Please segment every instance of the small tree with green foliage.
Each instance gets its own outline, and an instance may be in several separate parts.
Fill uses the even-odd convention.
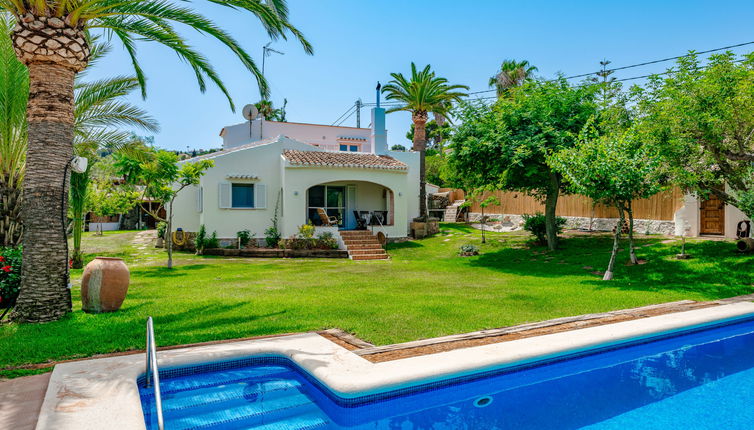
[[[645,144],[634,127],[625,131],[599,135],[597,129],[590,122],[580,135],[578,144],[574,147],[565,149],[555,153],[548,159],[549,164],[564,177],[571,192],[591,197],[594,201],[617,208],[619,220],[615,228],[612,252],[608,267],[604,275],[603,280],[612,279],[620,238],[624,223],[624,214],[628,214],[629,222],[628,234],[630,259],[632,264],[638,264],[633,241],[633,229],[634,225],[632,203],[636,199],[648,198],[664,189],[663,183],[660,157],[654,146]]]
[[[588,120],[596,111],[594,96],[596,89],[592,86],[572,86],[563,78],[550,81],[531,81],[520,87],[512,88],[492,106],[481,104],[465,104],[455,114],[461,125],[454,131],[449,158],[454,182],[464,188],[497,188],[526,193],[544,202],[546,219],[548,249],[554,250],[557,246],[556,208],[559,194],[565,190],[561,174],[546,163],[547,154],[575,146],[579,133]]]
[[[141,209],[156,219],[167,222],[167,246],[168,258],[167,267],[172,269],[172,229],[173,207],[174,200],[178,193],[187,187],[199,184],[200,179],[208,169],[214,165],[212,160],[201,160],[193,162],[178,163],[178,156],[172,152],[149,148],[138,154],[120,154],[116,159],[116,166],[119,172],[125,179],[126,183],[140,190],[140,202],[148,201],[161,203],[157,207],[141,205]],[[166,219],[159,215],[159,206],[167,207],[167,215]]]

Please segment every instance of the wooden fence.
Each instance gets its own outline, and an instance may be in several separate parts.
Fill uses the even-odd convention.
[[[484,210],[485,214],[508,214],[512,215],[533,214],[539,212],[544,213],[544,204],[532,197],[519,192],[498,191],[488,192],[482,197],[475,199],[469,210],[474,213],[483,212],[478,203],[494,193],[501,205],[489,205]],[[659,193],[648,199],[637,200],[633,202],[634,218],[638,219],[661,220],[673,220],[675,212],[683,206],[683,194],[681,190],[676,188],[665,192]],[[618,214],[614,208],[601,205],[593,206],[592,199],[579,195],[561,195],[557,204],[557,216],[608,218],[617,218]],[[463,196],[463,190],[454,190],[453,197]],[[446,192],[450,189],[441,189]]]

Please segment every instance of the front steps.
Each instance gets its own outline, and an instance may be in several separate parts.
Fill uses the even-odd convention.
[[[459,209],[462,204],[465,203],[465,200],[455,200],[451,206],[446,207],[443,220],[445,222],[457,222],[457,218]]]
[[[375,236],[368,230],[353,230],[339,232],[348,252],[349,256],[352,260],[369,260],[388,259],[389,257]]]

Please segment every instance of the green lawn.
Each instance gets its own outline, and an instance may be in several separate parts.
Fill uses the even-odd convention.
[[[145,318],[154,316],[158,346],[279,333],[306,331],[337,327],[379,345],[585,313],[613,310],[682,299],[707,300],[754,292],[753,256],[738,255],[731,242],[691,241],[686,248],[695,258],[683,261],[671,258],[678,252],[678,243],[661,243],[661,237],[641,238],[638,255],[649,262],[639,266],[624,266],[628,253],[620,254],[615,280],[604,283],[594,271],[603,270],[609,255],[610,237],[578,236],[564,239],[561,250],[549,254],[544,248],[530,245],[528,236],[522,233],[488,234],[487,244],[480,244],[480,232],[465,226],[447,224],[439,236],[390,246],[391,261],[361,261],[316,259],[226,259],[179,254],[174,270],[165,269],[163,250],[131,244],[136,232],[112,233],[100,237],[85,235],[85,252],[124,257],[131,268],[132,281],[126,301],[118,313],[91,315],[80,312],[78,283],[81,271],[74,271],[74,313],[60,321],[41,325],[0,325],[0,376],[16,376],[30,371],[15,368],[27,364],[143,348]],[[475,257],[457,257],[458,247],[468,242],[481,246],[482,255]]]

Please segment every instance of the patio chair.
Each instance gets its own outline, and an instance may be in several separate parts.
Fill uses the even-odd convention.
[[[354,210],[353,212],[355,219],[357,223],[356,230],[366,230],[367,226],[367,224],[366,219],[362,216],[360,215],[359,211]]]
[[[338,224],[338,220],[336,216],[329,216],[325,210],[324,208],[317,208],[317,213],[319,216],[323,226],[337,226]]]

